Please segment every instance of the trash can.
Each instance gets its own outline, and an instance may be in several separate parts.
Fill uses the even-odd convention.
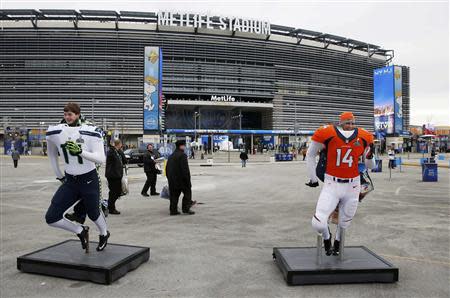
[[[372,169],[371,172],[382,172],[382,161],[381,159],[377,159],[375,160],[376,164],[375,168]]]
[[[438,167],[437,163],[423,163],[422,166],[422,181],[425,182],[437,182],[438,180]]]

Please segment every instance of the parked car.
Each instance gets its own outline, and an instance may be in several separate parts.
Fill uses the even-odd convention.
[[[143,158],[145,151],[146,150],[134,149],[128,149],[124,151],[124,154],[127,160],[128,164],[136,164],[140,167],[143,167]]]

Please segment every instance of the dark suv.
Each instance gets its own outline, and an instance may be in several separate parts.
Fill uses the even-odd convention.
[[[140,167],[143,167],[143,158],[145,151],[146,150],[134,149],[128,149],[124,151],[124,154],[127,160],[128,164],[136,164]]]

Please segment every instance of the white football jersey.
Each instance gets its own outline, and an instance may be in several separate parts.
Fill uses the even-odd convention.
[[[79,175],[87,173],[95,169],[97,164],[101,164],[105,162],[104,144],[103,139],[101,134],[95,126],[84,124],[80,126],[72,127],[66,124],[57,124],[59,125],[49,126],[46,135],[48,155],[58,178],[64,176],[59,169],[58,160],[58,151],[59,153],[59,157],[63,159],[65,172],[71,175]],[[82,153],[77,156],[71,155],[65,147],[66,141],[73,141],[82,147]]]

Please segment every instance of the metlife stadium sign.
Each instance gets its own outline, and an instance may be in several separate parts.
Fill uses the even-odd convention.
[[[267,35],[271,35],[270,23],[266,21],[231,17],[215,16],[188,13],[170,12],[158,12],[158,26],[174,26],[198,28],[213,29],[225,30]]]

